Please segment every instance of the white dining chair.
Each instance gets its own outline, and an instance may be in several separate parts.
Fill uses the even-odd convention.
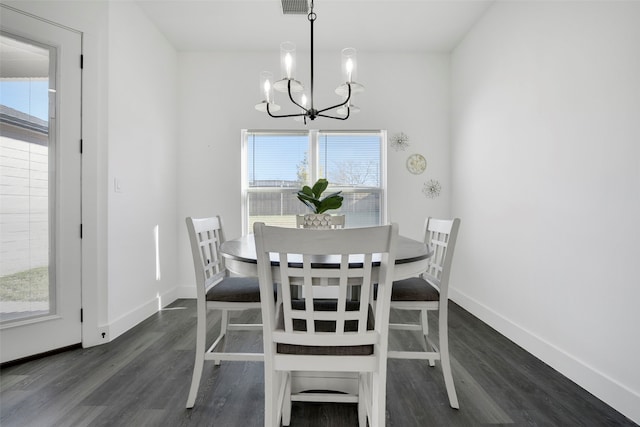
[[[414,330],[420,331],[424,339],[424,350],[416,351],[388,351],[388,357],[398,359],[418,359],[429,360],[430,366],[435,366],[435,360],[440,360],[446,389],[451,407],[458,409],[459,405],[451,370],[448,337],[448,300],[449,280],[455,245],[460,224],[460,218],[449,220],[426,218],[424,230],[425,243],[430,247],[432,254],[426,271],[419,276],[393,282],[391,300],[391,309],[418,311],[420,319],[418,323],[390,323],[389,329]],[[429,335],[428,319],[427,315],[430,310],[438,310],[438,345],[436,345]]]
[[[263,314],[265,363],[265,427],[290,425],[292,401],[332,402],[357,402],[359,425],[383,426],[385,422],[386,385],[389,305],[393,278],[398,228],[395,224],[377,227],[331,230],[279,228],[256,223],[254,227]],[[353,386],[338,390],[344,393],[307,392],[294,381],[301,372],[352,374]],[[340,268],[323,268],[323,257],[337,257]],[[278,282],[281,304],[275,305],[271,288],[273,282]],[[333,287],[335,298],[317,297],[315,292]],[[373,284],[378,281],[378,299],[375,314],[372,309]],[[357,287],[360,297],[357,301],[348,297],[350,287]],[[373,264],[378,253],[379,267]],[[273,267],[274,261],[280,267]]]
[[[229,330],[262,330],[262,324],[242,324],[230,322],[230,312],[261,308],[259,283],[257,277],[230,277],[224,265],[224,259],[220,251],[220,246],[224,241],[220,217],[216,217],[200,218],[187,217],[186,222],[190,241],[196,279],[197,309],[196,353],[191,385],[186,406],[191,409],[195,404],[205,360],[212,360],[218,366],[222,360],[245,361],[263,361],[263,353],[225,352],[223,339]],[[210,309],[221,311],[220,331],[218,336],[207,349],[207,313]]]

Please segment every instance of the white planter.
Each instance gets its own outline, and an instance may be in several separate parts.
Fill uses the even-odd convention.
[[[326,213],[318,214],[313,213],[309,214],[305,214],[304,217],[303,228],[322,229],[327,229],[331,227],[332,223],[331,214],[324,214]]]
[[[344,215],[333,215],[325,213],[319,214],[304,214],[302,228],[321,229],[340,228],[344,226]]]

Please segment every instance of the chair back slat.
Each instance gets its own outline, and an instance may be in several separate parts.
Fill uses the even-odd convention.
[[[206,230],[198,234],[199,243],[201,250],[201,255],[207,279],[209,279],[217,275],[224,270],[224,266],[222,258],[220,254],[220,243],[219,230],[214,229],[212,230]]]
[[[196,276],[197,290],[198,296],[204,296],[210,287],[213,286],[226,276],[226,269],[224,263],[224,259],[220,251],[220,247],[224,241],[222,230],[221,222],[219,217],[201,218],[194,218],[188,217],[186,220],[191,247]]]
[[[447,290],[441,288],[448,285],[448,281],[454,249],[460,222],[458,218],[451,220],[447,220],[428,218],[425,223],[425,242],[430,248],[432,252],[426,272],[425,278],[438,288],[446,296]]]

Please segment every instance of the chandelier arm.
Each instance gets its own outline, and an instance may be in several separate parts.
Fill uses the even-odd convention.
[[[276,115],[272,114],[269,108],[269,103],[267,103],[266,109],[269,116],[273,118],[279,118],[294,117],[307,116],[307,113],[290,114],[284,115]]]
[[[347,115],[344,117],[339,117],[323,114],[317,114],[318,117],[331,118],[331,119],[342,120],[346,120],[349,118],[350,112],[350,108],[347,108]]]
[[[318,110],[316,115],[321,115],[318,113],[322,113],[326,111],[327,111],[344,106],[347,104],[350,99],[351,98],[347,98],[345,101],[339,104],[329,107],[319,110]]]
[[[288,80],[287,86],[288,90],[288,95],[291,102],[306,112],[305,113],[305,115],[308,111],[305,107],[297,103],[294,99],[292,95],[291,88],[291,80]]]
[[[350,83],[346,83],[348,87],[348,95],[344,102],[341,103],[336,105],[319,110],[318,113],[322,113],[326,111],[340,107],[347,105],[351,98],[351,85]]]

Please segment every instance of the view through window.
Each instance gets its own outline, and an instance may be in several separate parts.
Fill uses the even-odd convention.
[[[8,36],[3,33],[0,37],[0,61],[7,63],[1,68],[0,83],[0,239],[2,243],[0,253],[0,322],[4,323],[50,313],[54,288],[49,275],[49,239],[50,189],[49,176],[50,150],[49,131],[50,49]]]
[[[311,130],[302,132],[265,132],[243,131],[243,217],[247,233],[252,233],[253,222],[260,221],[272,225],[295,227],[297,214],[311,213],[309,209],[297,199],[296,193],[304,185],[312,185],[318,178],[326,178],[330,185],[326,192],[341,191],[344,198],[342,207],[329,213],[345,215],[347,228],[379,225],[385,222],[386,158],[384,152],[386,135],[384,131],[340,132]]]

